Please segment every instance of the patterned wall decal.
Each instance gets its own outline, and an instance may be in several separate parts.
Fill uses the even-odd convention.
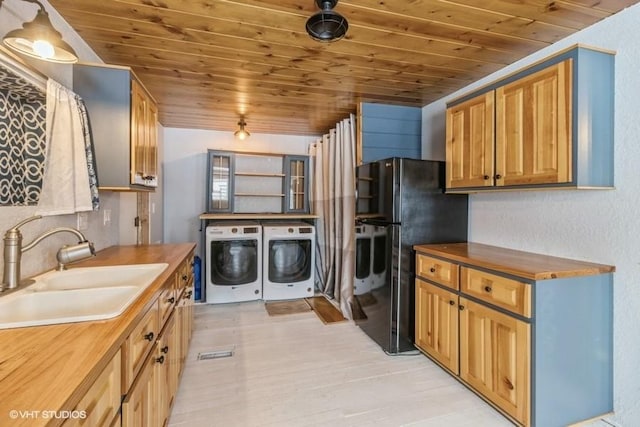
[[[38,202],[42,186],[46,146],[45,134],[46,120],[46,96],[33,85],[0,66],[0,205],[6,206],[27,205],[34,205]]]

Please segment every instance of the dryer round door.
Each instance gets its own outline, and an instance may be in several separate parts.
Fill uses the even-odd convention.
[[[273,240],[269,242],[269,281],[276,283],[293,283],[310,279],[311,272],[312,254],[311,255],[312,246],[310,240],[302,239],[300,240]]]
[[[230,241],[211,241],[212,257],[211,282],[216,285],[239,285],[256,282],[258,274],[258,242],[255,240],[234,240]]]

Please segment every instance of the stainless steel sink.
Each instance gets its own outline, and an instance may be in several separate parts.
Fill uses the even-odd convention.
[[[62,271],[51,271],[34,278],[35,283],[25,288],[0,297],[0,329],[109,319],[118,316],[168,267],[167,263],[157,264],[123,265],[116,266],[79,268]]]

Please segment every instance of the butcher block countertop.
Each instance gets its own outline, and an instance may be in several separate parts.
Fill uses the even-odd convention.
[[[415,245],[414,249],[419,253],[431,255],[469,265],[492,270],[532,280],[541,280],[603,274],[616,271],[614,266],[599,264],[544,255],[470,242],[465,243]]]
[[[72,266],[83,267],[166,262],[170,265],[138,298],[122,315],[108,320],[0,330],[0,426],[58,426],[65,420],[42,415],[36,411],[72,411],[120,347],[129,333],[158,296],[163,285],[196,245],[191,243],[142,246],[115,246],[99,251],[96,257]],[[30,417],[18,416],[10,411],[31,411]]]

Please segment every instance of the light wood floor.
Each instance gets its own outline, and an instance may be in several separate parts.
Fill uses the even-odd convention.
[[[325,325],[312,312],[274,317],[268,317],[262,301],[238,304],[196,306],[195,330],[188,358],[170,420],[170,427],[332,426],[373,426],[485,427],[513,426],[507,420],[424,356],[388,356],[351,321]],[[197,354],[204,351],[234,349],[233,357],[198,361]]]

